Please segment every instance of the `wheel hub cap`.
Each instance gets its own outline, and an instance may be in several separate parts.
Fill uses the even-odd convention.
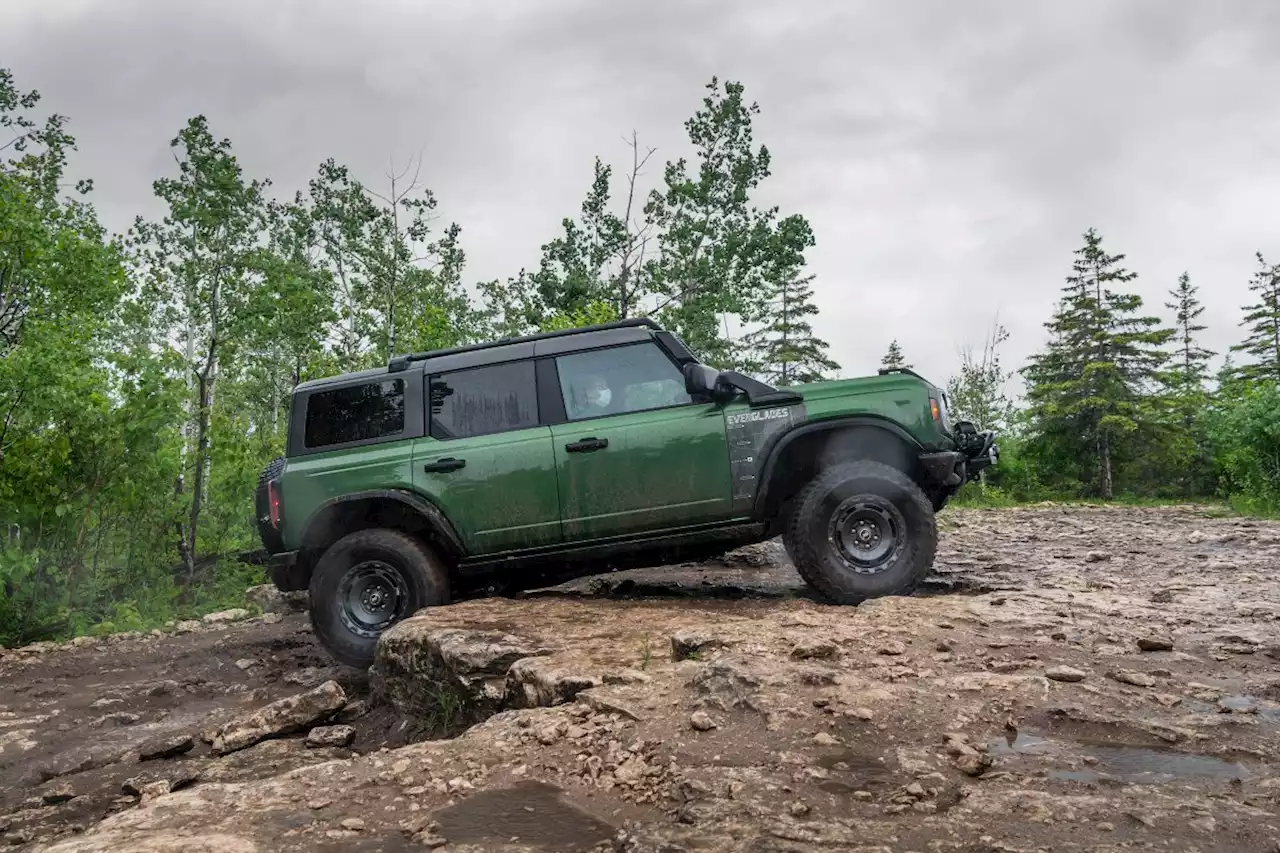
[[[875,575],[890,568],[893,559],[903,546],[904,526],[899,513],[889,502],[874,496],[847,499],[833,512],[828,532],[828,540],[844,563],[857,574]]]
[[[405,579],[396,568],[379,559],[354,564],[344,575],[339,587],[342,620],[348,629],[361,636],[375,637],[405,614],[408,605],[409,593]]]

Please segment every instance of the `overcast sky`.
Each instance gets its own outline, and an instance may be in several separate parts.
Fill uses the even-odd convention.
[[[1185,268],[1202,288],[1210,347],[1223,352],[1241,337],[1238,323],[1257,249],[1280,262],[1280,4],[1275,0],[1031,3],[936,0],[897,3],[808,0],[804,3],[568,0],[440,0],[3,0],[0,4],[0,65],[12,68],[22,88],[39,88],[48,107],[70,116],[81,147],[76,170],[95,177],[97,204],[111,228],[157,212],[149,184],[173,165],[166,145],[191,114],[207,114],[216,135],[230,137],[247,171],[293,193],[331,156],[370,183],[421,150],[442,218],[461,222],[473,279],[505,277],[536,263],[538,248],[581,203],[595,153],[622,167],[629,153],[621,138],[633,130],[658,151],[649,179],[660,179],[660,161],[684,154],[683,122],[697,107],[710,75],[741,81],[761,107],[756,136],[772,150],[774,169],[760,199],[811,219],[818,241],[810,256],[821,313],[815,324],[848,376],[873,371],[892,336],[899,339],[910,362],[939,382],[956,369],[958,344],[980,341],[996,314],[1011,333],[1005,356],[1018,365],[1041,344],[1046,320],[1085,228],[1098,227],[1109,250],[1124,252],[1148,305],[1164,313],[1165,294]]]

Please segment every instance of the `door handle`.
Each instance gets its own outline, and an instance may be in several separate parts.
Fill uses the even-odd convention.
[[[450,457],[440,459],[434,462],[425,464],[424,469],[425,473],[448,472],[457,470],[465,467],[465,460]]]
[[[608,439],[602,439],[593,437],[589,437],[565,445],[566,451],[571,453],[576,452],[590,452],[608,447]]]

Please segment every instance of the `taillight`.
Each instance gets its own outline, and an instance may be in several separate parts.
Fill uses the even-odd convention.
[[[269,514],[270,523],[273,528],[278,530],[280,526],[282,516],[279,481],[274,480],[268,482],[267,488],[268,492]]]

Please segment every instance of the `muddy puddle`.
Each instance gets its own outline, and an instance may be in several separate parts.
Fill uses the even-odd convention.
[[[1052,780],[1090,783],[1105,782],[1136,784],[1162,784],[1183,781],[1244,781],[1255,777],[1265,767],[1167,748],[1110,744],[1093,744],[1051,738],[1039,733],[1020,731],[1017,735],[993,741],[990,746],[993,756],[1044,758],[1048,764],[1047,777]]]
[[[453,844],[495,845],[507,843],[532,846],[557,853],[575,853],[588,850],[613,837],[614,827],[586,811],[564,801],[560,789],[550,784],[530,781],[520,783],[511,788],[477,793],[454,805],[437,811],[433,816],[440,826],[439,832]]]
[[[1280,724],[1280,705],[1273,704],[1252,696],[1237,695],[1224,697],[1217,703],[1217,711],[1230,713],[1254,715],[1262,722],[1274,725]]]

